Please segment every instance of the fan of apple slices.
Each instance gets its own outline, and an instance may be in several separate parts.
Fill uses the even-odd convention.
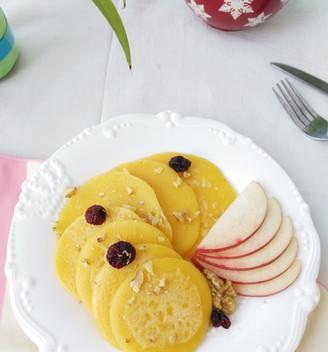
[[[251,182],[230,206],[214,225],[198,247],[193,258],[197,266],[209,269],[214,272],[220,277],[232,281],[236,290],[239,295],[259,297],[272,295],[282,291],[290,286],[297,278],[301,270],[301,262],[297,259],[298,243],[294,231],[292,220],[282,214],[281,206],[275,198],[268,198],[262,186],[256,182]]]

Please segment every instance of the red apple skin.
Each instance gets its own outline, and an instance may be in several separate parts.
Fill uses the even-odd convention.
[[[214,266],[220,268],[230,270],[249,270],[261,267],[267,265],[271,263],[279,257],[287,248],[292,238],[293,234],[293,225],[291,219],[287,216],[283,221],[279,230],[277,234],[271,242],[265,247],[258,251],[250,255],[239,258],[234,258],[224,259],[217,257],[213,257],[209,258],[201,254],[196,253],[195,257],[200,258],[203,262]]]
[[[268,200],[265,192],[262,186],[258,183],[253,181],[241,192],[233,203],[226,210],[203,239],[196,250],[195,255],[202,253],[214,253],[236,247],[253,236],[264,222],[268,207]]]
[[[238,295],[248,297],[265,297],[274,295],[279,293],[285,290],[291,286],[298,278],[301,271],[301,261],[296,259],[290,267],[283,273],[277,277],[271,280],[267,281],[263,283],[249,284],[235,284],[234,287]],[[271,285],[274,283],[277,289],[276,290],[272,288],[268,288],[266,293],[263,289],[263,285]],[[244,286],[254,291],[254,294],[247,294],[242,292]],[[263,293],[255,293],[256,289],[258,285],[262,285]]]
[[[216,253],[199,252],[200,255],[205,257],[212,258],[219,258],[226,259],[239,258],[255,253],[263,248],[273,240],[278,231],[282,221],[282,211],[281,207],[279,203],[276,199],[272,198],[269,201],[268,209],[268,213],[262,224],[255,234],[250,237],[250,238],[239,245],[227,250],[215,252]]]
[[[221,278],[232,281],[235,284],[251,284],[262,283],[273,279],[279,276],[287,270],[292,264],[296,258],[298,249],[298,245],[296,237],[294,237],[285,252],[278,258],[272,263],[256,269],[247,270],[243,271],[221,269],[211,265],[203,262],[200,258],[193,258],[193,262],[197,267],[202,269],[207,268],[213,272]]]
[[[235,243],[232,245],[221,248],[197,248],[195,252],[195,255],[199,253],[201,254],[212,253],[217,253],[222,251],[222,252],[227,250],[232,249],[240,245],[249,239],[257,232],[258,228],[247,237],[242,240],[239,240]],[[262,224],[259,225],[259,226],[260,227]]]
[[[186,0],[186,3],[192,8],[197,5],[204,6],[204,13],[201,17],[208,24],[212,27],[225,31],[236,31],[251,28],[249,25],[249,20],[263,15],[265,21],[269,19],[283,8],[283,3],[279,0],[249,0],[251,13],[245,13],[241,12],[237,13],[233,16],[228,12],[220,11],[225,2],[224,0]]]

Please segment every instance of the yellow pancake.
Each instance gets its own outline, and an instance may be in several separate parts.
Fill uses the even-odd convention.
[[[96,277],[93,285],[92,308],[93,314],[97,325],[105,338],[114,345],[117,345],[110,324],[110,312],[111,302],[114,295],[119,287],[124,281],[129,274],[133,273],[145,263],[146,268],[147,266],[147,261],[157,258],[169,257],[172,258],[178,258],[179,256],[177,252],[170,248],[150,243],[135,246],[136,252],[136,257],[134,261],[128,265],[120,269],[115,269],[106,262],[103,266]]]
[[[234,200],[236,198],[236,194],[233,188],[218,167],[206,159],[189,154],[174,152],[151,155],[149,159],[158,161],[168,165],[170,159],[175,156],[181,155],[188,159],[192,162],[191,166],[187,172],[178,173],[181,177],[194,191],[197,197],[200,209],[200,236],[197,243],[204,237],[217,220],[227,208]],[[188,253],[192,254],[193,250]]]
[[[204,277],[191,263],[181,259],[167,258],[152,260],[153,275],[148,275],[146,270],[139,270],[128,277],[115,293],[110,310],[110,320],[113,332],[117,342],[123,351],[130,352],[190,352],[195,350],[205,335],[209,326],[212,303],[210,289]]]
[[[150,222],[155,218],[157,219],[155,226],[171,238],[172,234],[171,226],[164,215],[155,193],[147,183],[138,178],[123,172],[116,172],[110,171],[94,177],[79,187],[71,195],[60,214],[57,222],[54,227],[56,232],[60,236],[68,226],[78,217],[84,214],[88,207],[97,204],[104,207],[115,206],[119,206],[127,208],[136,212],[138,216]]]
[[[185,183],[168,165],[156,161],[148,160],[138,160],[136,161],[124,164],[114,169],[119,171],[126,170],[131,174],[143,180],[149,184],[155,192],[164,213],[171,225],[173,233],[173,237],[172,242],[175,249],[178,253],[183,254],[192,248],[199,236],[200,226],[200,222],[198,200],[192,188]]]
[[[91,309],[92,301],[92,286],[95,280],[96,275],[102,267],[106,260],[105,256],[108,248],[114,243],[121,241],[129,242],[135,245],[142,243],[153,243],[172,248],[171,243],[163,233],[156,228],[144,222],[134,221],[129,220],[127,221],[114,222],[108,226],[106,232],[103,237],[94,236],[87,241],[82,248],[77,259],[76,274],[76,288],[81,301],[85,304],[87,308]]]
[[[55,256],[55,265],[58,278],[68,291],[78,298],[75,281],[77,259],[82,247],[89,238],[94,237],[102,237],[107,231],[109,223],[110,225],[113,221],[128,220],[136,220],[143,221],[133,211],[120,207],[110,207],[106,209],[107,217],[105,222],[101,225],[92,225],[86,222],[84,215],[79,217],[70,225],[66,229],[59,240],[58,243]]]

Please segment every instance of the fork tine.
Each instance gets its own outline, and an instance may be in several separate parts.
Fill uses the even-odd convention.
[[[280,85],[278,85],[281,92],[289,103],[289,104],[292,108],[300,120],[307,126],[310,122],[310,121],[304,114],[301,108],[300,108],[295,100],[295,96],[294,98],[293,93],[291,90],[283,80],[281,82],[280,80]]]
[[[286,84],[288,87],[293,98],[294,97],[295,102],[302,111],[309,121],[312,122],[316,117],[317,119],[318,115],[310,105],[302,96],[293,84],[287,79],[285,79]]]
[[[318,117],[318,114],[309,103],[305,99],[302,95],[291,82],[287,79],[286,80],[287,82],[290,87],[293,91],[294,93],[300,100],[304,106],[313,117],[316,118]]]
[[[285,109],[288,114],[292,120],[296,125],[299,128],[304,132],[305,132],[305,124],[298,118],[296,113],[294,111],[289,104],[287,99],[285,99],[283,95],[279,94],[277,90],[275,88],[271,88],[273,89],[273,91],[282,105]],[[281,86],[277,85],[278,88],[281,88],[279,87]]]
[[[288,94],[285,90],[281,82],[277,84],[277,86],[278,90],[283,98],[284,98],[286,105],[287,103],[289,107],[293,113],[293,116],[298,119],[302,126],[306,127],[307,125],[307,120],[304,119],[304,118],[295,104]]]

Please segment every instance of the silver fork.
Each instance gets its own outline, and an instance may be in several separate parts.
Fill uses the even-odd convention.
[[[294,123],[301,129],[304,134],[313,139],[323,141],[328,141],[328,121],[321,117],[301,95],[297,90],[293,84],[287,79],[286,79],[279,82],[275,88],[273,88],[273,91],[287,112]]]

